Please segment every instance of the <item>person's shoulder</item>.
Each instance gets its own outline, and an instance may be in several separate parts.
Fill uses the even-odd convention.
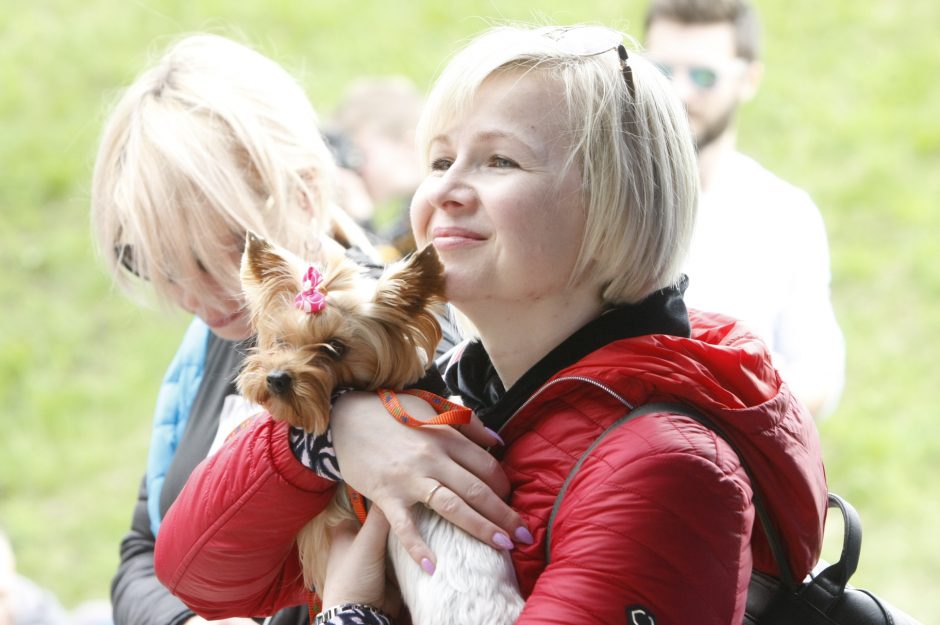
[[[20,575],[16,575],[13,585],[12,594],[17,600],[17,616],[14,622],[18,625],[67,625],[69,621],[69,615],[55,596],[51,591],[38,585],[30,579]]]
[[[700,424],[680,415],[659,414],[642,417],[613,432],[593,450],[579,471],[580,479],[572,484],[573,497],[598,497],[608,502],[621,501],[625,511],[639,498],[653,505],[660,505],[687,519],[695,519],[704,510],[712,511],[721,510],[733,516],[744,513],[750,503],[750,485],[739,458],[726,442]]]
[[[734,152],[728,156],[728,171],[732,173],[734,183],[747,184],[754,188],[763,190],[770,198],[782,196],[787,199],[797,197],[810,201],[809,195],[807,191],[770,170],[752,157],[740,152]]]
[[[612,471],[657,471],[659,466],[670,472],[676,470],[677,463],[684,465],[699,465],[708,473],[727,475],[736,474],[741,466],[740,460],[727,444],[706,427],[685,415],[667,413],[649,414],[624,425],[611,432],[608,440],[598,447]]]
[[[821,220],[821,212],[806,190],[772,172],[753,158],[740,152],[734,152],[727,157],[723,185],[727,192],[737,196],[740,201],[746,195],[750,209],[760,211],[766,219],[775,220],[778,227],[790,228],[817,227]]]

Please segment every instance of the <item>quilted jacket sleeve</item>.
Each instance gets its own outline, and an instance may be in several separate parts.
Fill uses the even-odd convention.
[[[287,424],[266,417],[257,420],[242,433],[197,467],[163,521],[156,545],[154,564],[157,576],[166,587],[200,615],[210,620],[238,616],[267,616],[284,607],[306,602],[300,566],[294,541],[298,531],[330,502],[336,483],[322,478],[303,466],[294,456],[288,443]]]
[[[151,530],[147,508],[147,489],[146,480],[142,480],[137,503],[134,510],[131,529],[121,542],[119,567],[112,581],[111,594],[114,625],[178,625],[194,614],[178,599],[172,596],[156,578],[153,571],[154,538]]]
[[[537,580],[518,625],[586,623],[671,624],[725,625],[741,621],[752,562],[749,544],[753,519],[750,485],[732,451],[708,433],[696,432],[697,443],[622,461],[614,454],[599,453],[610,444],[616,449],[617,440],[605,441],[585,463],[572,482],[555,519],[550,562]],[[715,454],[700,453],[703,437]],[[626,437],[626,432],[612,435],[611,439]]]

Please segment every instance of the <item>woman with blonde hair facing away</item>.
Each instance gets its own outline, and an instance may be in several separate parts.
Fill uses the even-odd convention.
[[[359,261],[367,264],[372,249],[364,234],[332,200],[333,159],[320,134],[317,115],[297,81],[275,62],[243,45],[216,35],[191,35],[176,42],[123,92],[106,122],[94,170],[91,218],[96,245],[116,284],[136,298],[190,313],[195,316],[165,377],[158,398],[147,465],[130,531],[121,543],[121,562],[111,585],[115,625],[174,625],[202,621],[160,584],[153,572],[154,543],[162,518],[192,470],[206,455],[215,451],[234,428],[260,410],[240,397],[233,385],[251,334],[239,280],[239,263],[247,231],[252,231],[313,261],[324,245],[342,244]],[[279,612],[273,623],[306,623],[304,610]],[[313,500],[331,497],[332,490],[307,494]]]
[[[679,269],[691,235],[698,193],[694,150],[683,108],[656,67],[623,45],[623,34],[599,27],[503,28],[478,36],[449,63],[431,93],[418,134],[428,172],[411,205],[411,222],[418,245],[433,244],[444,262],[448,299],[477,330],[440,369],[448,385],[502,440],[491,449],[511,482],[511,503],[522,521],[511,542],[480,519],[490,504],[460,471],[429,469],[423,458],[436,434],[402,427],[368,394],[346,394],[335,403],[330,425],[343,478],[373,501],[428,575],[441,566],[401,514],[421,502],[495,546],[510,549],[525,606],[517,623],[689,623],[723,625],[742,621],[751,570],[776,571],[753,508],[751,476],[761,487],[797,580],[810,571],[819,553],[828,493],[813,419],[779,378],[765,345],[731,318],[687,310],[682,299],[686,282]],[[205,615],[267,614],[290,601],[298,583],[287,574],[293,527],[276,519],[259,529],[262,507],[276,505],[282,516],[303,515],[297,494],[313,481],[256,480],[282,470],[269,460],[288,441],[246,433],[234,441],[232,453],[201,464],[167,518],[156,553],[156,572],[178,596]],[[396,618],[382,571],[387,524],[372,512],[362,532],[343,531],[330,556],[324,595],[324,623],[383,623]],[[729,444],[679,410],[661,407],[608,431],[625,414],[652,401],[693,405],[721,426],[749,462],[751,478]],[[565,480],[587,449],[607,431],[568,484]],[[415,401],[406,406],[416,418],[428,418],[428,408]],[[553,506],[564,489],[564,501],[553,514]]]

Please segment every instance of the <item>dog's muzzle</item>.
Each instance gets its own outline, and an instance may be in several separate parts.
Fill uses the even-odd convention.
[[[291,376],[288,372],[281,370],[277,370],[268,374],[266,378],[268,390],[275,395],[282,395],[290,391],[292,384],[292,380]]]

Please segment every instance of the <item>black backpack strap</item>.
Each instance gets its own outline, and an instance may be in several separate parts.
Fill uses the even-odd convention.
[[[833,493],[828,494],[828,508],[839,508],[844,522],[844,533],[842,550],[838,562],[830,566],[816,576],[817,580],[824,579],[831,587],[844,588],[857,568],[859,561],[862,537],[861,521],[858,512],[848,501]]]
[[[728,444],[737,455],[751,483],[754,505],[780,573],[780,579],[789,590],[796,592],[800,585],[795,581],[783,541],[772,522],[760,490],[746,462],[745,458],[737,446],[714,421],[695,408],[685,404],[666,402],[647,403],[634,409],[609,426],[585,451],[569,473],[555,501],[548,523],[545,548],[546,564],[550,563],[550,553],[552,533],[554,521],[568,487],[587,457],[610,432],[639,417],[651,414],[675,414],[685,416],[699,423],[713,432]],[[856,551],[856,565],[858,552]]]
[[[547,525],[545,547],[545,554],[546,566],[550,561],[550,552],[554,521],[567,490],[571,482],[591,452],[614,430],[633,419],[653,413],[661,411],[664,404],[657,404],[651,403],[635,408],[612,424],[597,437],[581,456],[568,475],[559,492],[554,503]]]

